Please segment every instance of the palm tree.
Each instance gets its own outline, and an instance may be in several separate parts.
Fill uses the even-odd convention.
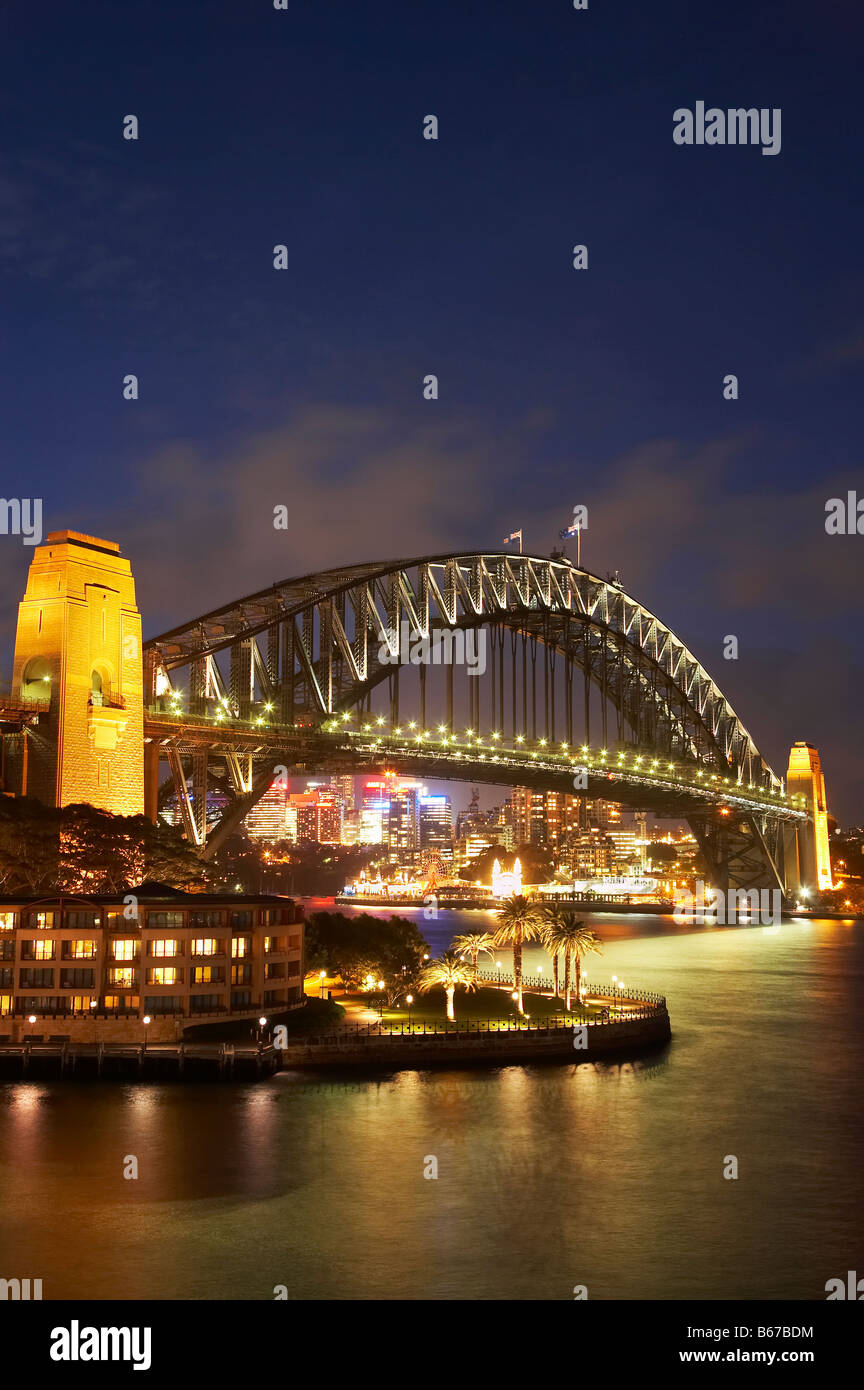
[[[453,1003],[455,991],[458,985],[462,985],[468,990],[476,989],[476,985],[468,965],[452,951],[445,951],[440,958],[432,960],[420,971],[418,978],[418,987],[424,994],[437,987],[444,987],[447,1003],[447,1018],[453,1022],[455,1018]]]
[[[524,943],[539,938],[541,931],[541,924],[537,908],[526,896],[514,894],[505,900],[498,914],[499,927],[493,936],[494,946],[512,947],[514,967],[514,982],[519,1013],[523,1013],[522,982],[522,952]]]
[[[472,962],[474,982],[477,981],[479,953],[484,952],[492,957],[493,938],[491,934],[487,932],[481,933],[468,933],[456,937],[452,944],[453,949],[461,955],[470,954]]]
[[[550,929],[554,924],[559,908],[554,905],[546,905],[541,910],[541,939],[552,959],[554,986],[554,994],[557,999],[560,995],[559,972],[559,964],[560,948],[553,946],[550,940]]]
[[[585,925],[573,912],[565,909],[556,909],[548,921],[545,934],[547,949],[564,954],[565,968],[564,979],[565,1007],[568,1011],[571,1007],[571,961],[575,962],[575,980],[577,1003],[581,996],[581,959],[585,954],[601,952],[602,945],[593,930]]]

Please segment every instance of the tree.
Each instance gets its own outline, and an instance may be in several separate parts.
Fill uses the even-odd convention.
[[[160,824],[155,825],[143,816],[121,817],[84,803],[52,808],[27,798],[0,798],[0,883],[7,894],[38,895],[56,893],[116,893],[153,880],[178,888],[193,889],[205,886],[213,871],[176,829]]]
[[[394,915],[387,920],[364,913],[354,917],[339,913],[313,913],[309,919],[306,935],[306,968],[315,969],[326,968],[331,975],[338,974],[349,988],[358,988],[370,974],[376,980],[394,981],[407,987],[413,982],[429,948],[414,923],[405,918]]]
[[[522,991],[522,953],[524,944],[539,937],[542,929],[538,909],[526,896],[514,894],[505,900],[498,914],[499,927],[493,936],[494,945],[512,948],[514,967],[514,982],[519,1013],[524,1013]]]
[[[443,987],[447,1001],[447,1018],[451,1021],[455,1020],[454,997],[457,986],[462,985],[467,991],[475,989],[476,985],[470,969],[466,962],[452,951],[445,951],[440,958],[430,961],[420,972],[418,979],[418,986],[421,992],[426,993],[437,987]]]
[[[541,939],[552,959],[554,987],[554,994],[557,999],[560,995],[559,972],[559,965],[560,949],[552,944],[550,937],[550,928],[554,923],[558,909],[555,905],[546,905],[540,910],[541,934]]]
[[[40,895],[54,891],[57,884],[61,812],[29,798],[1,797],[0,802],[0,879],[6,894]]]
[[[478,956],[482,952],[492,956],[494,943],[492,935],[487,932],[481,933],[468,933],[455,937],[452,946],[460,955],[470,954],[473,968],[473,980],[477,982],[478,968]]]
[[[575,962],[575,979],[577,1004],[581,996],[581,958],[590,952],[598,953],[602,946],[594,931],[585,925],[572,911],[565,909],[555,909],[548,917],[545,930],[544,941],[550,950],[563,954],[565,965],[564,979],[565,1007],[571,1009],[571,962]]]

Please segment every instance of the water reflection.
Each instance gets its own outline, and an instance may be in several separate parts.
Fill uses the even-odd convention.
[[[571,1298],[573,1284],[586,1283],[590,1298],[824,1298],[825,1280],[861,1262],[863,1056],[858,1030],[864,973],[861,927],[825,922],[690,931],[651,918],[645,923],[599,923],[607,948],[592,977],[618,976],[668,996],[675,1036],[664,1052],[632,1061],[426,1072],[340,1079],[287,1072],[259,1085],[6,1084],[0,1088],[0,1152],[5,1188],[0,1240],[19,1267],[44,1280],[45,1297],[271,1298],[274,1285],[284,1282],[291,1298]],[[123,1159],[138,1156],[139,1181],[123,1179]],[[739,1180],[723,1180],[724,1157],[738,1157]],[[438,1178],[423,1177],[429,1155],[436,1158]]]

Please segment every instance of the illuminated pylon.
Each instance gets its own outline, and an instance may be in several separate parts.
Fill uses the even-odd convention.
[[[791,749],[787,774],[787,793],[791,796],[802,796],[813,819],[786,834],[786,886],[789,894],[804,889],[829,890],[833,887],[828,836],[825,783],[818,751],[814,746],[802,741],[795,743]]]
[[[141,623],[130,565],[116,543],[67,530],[51,533],[35,551],[24,596],[19,606],[12,686],[17,697],[45,711],[23,737],[17,790],[54,807],[85,802],[116,814],[135,815],[144,813],[143,693]]]

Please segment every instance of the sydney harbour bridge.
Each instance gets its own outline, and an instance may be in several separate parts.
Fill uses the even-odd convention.
[[[314,772],[394,772],[570,792],[689,821],[717,886],[782,887],[797,826],[808,817],[803,802],[788,795],[715,681],[670,629],[620,586],[572,565],[567,559],[495,552],[436,556],[334,569],[277,584],[153,638],[144,645],[148,799],[159,798],[156,765],[164,755],[174,775],[162,790],[178,794],[187,834],[210,855],[272,783],[275,776]],[[216,762],[221,762],[233,802],[217,825],[207,826],[207,790]]]
[[[548,557],[502,552],[459,553],[335,568],[281,582],[143,641],[130,567],[115,543],[67,531],[52,533],[35,553],[19,617],[12,688],[0,702],[5,788],[60,805],[85,800],[112,810],[144,812],[153,819],[175,797],[187,837],[209,858],[277,778],[323,773],[394,773],[567,792],[689,822],[717,888],[795,888],[817,879],[814,851],[819,813],[805,782],[785,788],[714,680],[671,629],[614,581],[592,574],[559,554]]]

